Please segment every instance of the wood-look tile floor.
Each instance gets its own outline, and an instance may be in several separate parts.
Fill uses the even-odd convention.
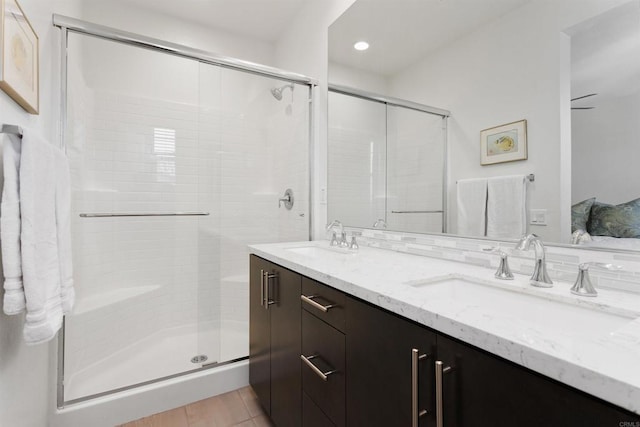
[[[229,427],[233,426],[240,427],[272,427],[273,425],[263,411],[251,387],[246,387],[234,391],[189,404],[185,406],[150,416],[124,424],[119,427]]]

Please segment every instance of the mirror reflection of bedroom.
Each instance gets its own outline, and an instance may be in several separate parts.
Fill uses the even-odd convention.
[[[603,247],[640,250],[640,54],[640,11],[639,2],[633,1],[613,9],[589,21],[580,24],[569,31],[571,37],[572,203],[572,223],[573,243]]]

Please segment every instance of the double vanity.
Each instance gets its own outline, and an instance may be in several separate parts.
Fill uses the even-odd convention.
[[[469,264],[362,246],[357,250],[330,247],[327,241],[251,245],[250,316],[250,382],[266,412],[277,427],[290,426],[610,426],[640,425],[640,295],[600,288],[595,299],[571,294],[571,282],[556,282],[552,288],[532,287],[528,276],[516,274],[513,280],[496,280],[493,270]]]

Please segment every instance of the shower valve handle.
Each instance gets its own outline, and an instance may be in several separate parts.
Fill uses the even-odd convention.
[[[284,205],[287,210],[291,210],[294,204],[294,197],[293,192],[291,189],[287,189],[284,194],[284,197],[280,198],[279,201],[279,207],[281,207],[284,201]]]

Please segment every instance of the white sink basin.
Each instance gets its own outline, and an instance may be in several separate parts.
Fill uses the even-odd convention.
[[[505,322],[513,322],[507,319],[517,319],[517,324],[511,326],[520,328],[521,337],[531,340],[545,339],[540,336],[527,336],[527,325],[535,325],[535,330],[551,330],[572,336],[599,336],[611,333],[639,317],[640,313],[628,312],[618,312],[614,313],[599,309],[594,306],[587,307],[566,301],[560,301],[529,293],[512,285],[495,283],[457,274],[452,274],[431,279],[408,282],[412,286],[420,288],[420,294],[428,304],[436,304],[440,313],[459,317],[472,316],[496,320],[504,318]]]
[[[285,250],[305,256],[314,257],[332,255],[349,256],[353,256],[358,252],[352,250],[328,246],[325,247],[321,246],[306,246],[302,247],[296,247],[288,248]]]

